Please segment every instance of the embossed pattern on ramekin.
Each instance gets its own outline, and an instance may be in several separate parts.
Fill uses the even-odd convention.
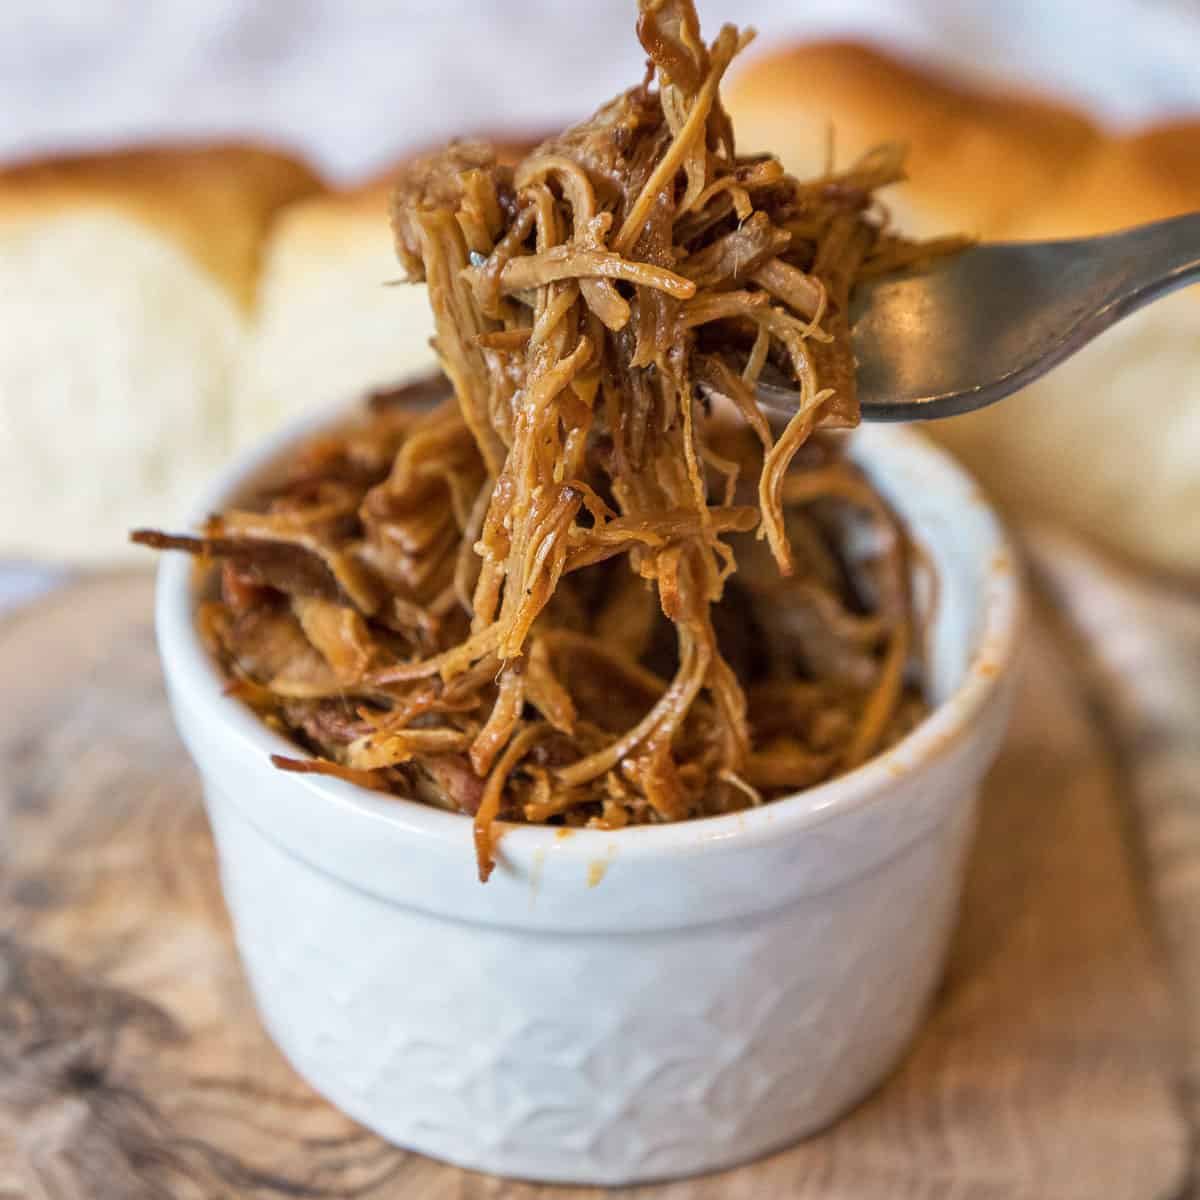
[[[783,909],[681,931],[625,935],[548,935],[447,920],[370,897],[282,852],[239,816],[235,806],[210,789],[208,800],[220,850],[224,887],[259,1008],[272,1035],[300,1072],[341,1107],[393,1141],[463,1165],[515,1176],[615,1184],[720,1166],[754,1155],[824,1125],[862,1095],[888,1069],[910,1036],[931,990],[951,919],[954,892],[942,884],[959,873],[971,811],[968,805],[886,864],[869,887],[851,885]]]

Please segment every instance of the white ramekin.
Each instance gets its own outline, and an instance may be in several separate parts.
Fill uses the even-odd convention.
[[[279,773],[267,756],[292,748],[231,697],[194,631],[195,574],[184,555],[166,557],[160,574],[156,623],[170,698],[180,732],[200,770],[238,943],[265,1025],[297,1070],[334,1103],[388,1140],[461,1165],[509,1176],[593,1184],[631,1183],[727,1166],[790,1142],[829,1123],[879,1083],[913,1035],[939,974],[954,914],[980,779],[998,749],[1010,705],[1021,602],[1013,555],[990,508],[958,467],[911,431],[867,426],[853,439],[853,453],[907,521],[935,565],[939,586],[930,644],[936,711],[898,746],[842,778],[743,814],[611,833],[516,826],[502,835],[498,867],[486,887],[477,883],[469,819],[325,778]],[[297,423],[233,466],[207,495],[202,511],[217,511],[262,480],[289,445],[331,419]]]

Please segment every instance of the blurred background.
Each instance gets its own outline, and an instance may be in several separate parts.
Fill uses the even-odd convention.
[[[631,35],[633,0],[597,0],[583,7],[568,0],[390,0],[8,0],[0,9],[0,153],[5,156],[166,136],[255,135],[303,150],[334,179],[353,179],[384,166],[402,151],[471,129],[539,129],[559,127],[630,84],[638,76],[643,55]],[[1196,69],[1200,8],[1191,0],[860,0],[702,0],[698,7],[710,36],[722,20],[758,28],[760,52],[780,40],[854,36],[989,82],[1031,86],[1083,105],[1108,120],[1128,124],[1200,109],[1200,72]]]
[[[640,77],[643,56],[633,35],[635,0],[372,2],[368,0],[9,0],[0,7],[0,413],[0,607],[16,604],[78,566],[139,560],[124,541],[130,525],[179,522],[228,455],[298,412],[386,384],[429,359],[424,298],[417,290],[381,286],[395,275],[387,227],[387,175],[404,154],[459,134],[483,133],[518,143],[576,119]],[[820,171],[828,126],[841,163],[882,139],[910,141],[912,183],[894,196],[896,222],[915,234],[961,231],[986,237],[1043,237],[1093,233],[1200,207],[1200,6],[1190,0],[700,0],[701,19],[710,38],[723,20],[756,26],[760,37],[732,73],[728,97],[743,149],[775,149],[796,172]],[[1184,294],[1128,323],[1035,390],[997,411],[935,430],[1015,514],[1065,524],[1159,571],[1200,575],[1200,402],[1196,296]],[[149,142],[168,149],[126,153]]]

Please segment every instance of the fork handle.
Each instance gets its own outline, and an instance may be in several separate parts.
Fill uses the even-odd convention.
[[[1194,212],[1156,222],[1112,235],[1105,240],[1105,258],[1119,249],[1125,257],[1126,271],[1110,289],[1108,302],[1096,316],[1097,325],[1094,332],[1108,327],[1128,314],[1173,291],[1200,279],[1200,212]]]

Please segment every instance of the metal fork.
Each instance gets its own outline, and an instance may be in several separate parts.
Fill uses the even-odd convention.
[[[1200,213],[1192,213],[1105,236],[1039,243],[985,243],[935,262],[928,268],[864,282],[852,298],[851,315],[859,397],[864,421],[904,421],[946,417],[981,408],[1018,391],[1079,350],[1123,317],[1176,289],[1200,279]],[[786,416],[796,410],[797,393],[765,383],[757,389],[763,409]]]

